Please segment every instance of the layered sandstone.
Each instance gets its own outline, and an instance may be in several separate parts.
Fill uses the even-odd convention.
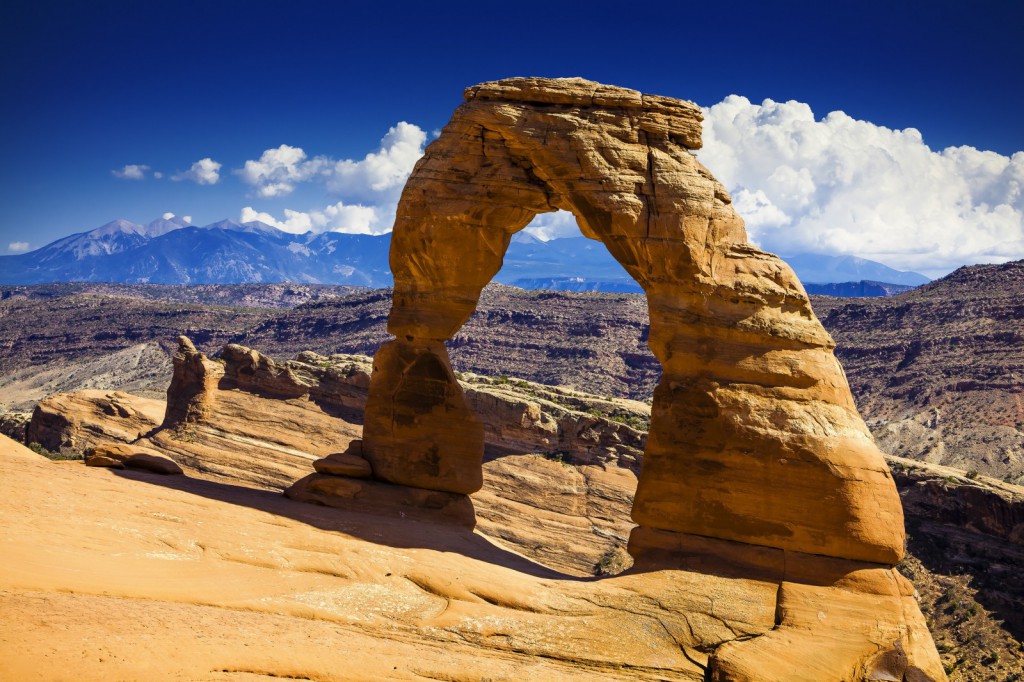
[[[130,444],[111,443],[97,445],[89,450],[85,457],[85,464],[89,466],[122,469],[126,468],[142,470],[165,475],[179,475],[184,472],[179,465],[172,460],[149,448]]]
[[[852,679],[942,674],[906,586],[893,571],[881,567],[663,531],[641,530],[641,568],[608,583],[578,582],[523,560],[522,555],[573,576],[616,574],[630,563],[624,549],[631,526],[628,515],[637,479],[626,456],[590,460],[602,450],[586,450],[587,442],[612,442],[624,424],[586,413],[613,407],[604,399],[518,381],[465,377],[466,394],[507,401],[480,420],[494,425],[493,434],[516,433],[524,445],[551,437],[544,424],[572,425],[596,420],[575,436],[581,452],[539,454],[492,452],[484,465],[485,487],[469,501],[462,495],[372,481],[358,436],[359,413],[325,414],[319,405],[338,405],[324,386],[345,376],[360,384],[365,359],[302,354],[301,360],[280,363],[241,346],[223,354],[224,379],[201,400],[214,407],[194,422],[163,428],[134,444],[94,449],[101,454],[151,452],[179,461],[188,474],[165,484],[189,494],[178,508],[163,494],[151,499],[124,488],[133,505],[144,504],[148,515],[133,525],[129,537],[150,538],[166,549],[133,549],[103,531],[106,515],[123,516],[116,505],[95,509],[96,500],[115,502],[120,485],[107,480],[78,481],[78,492],[93,499],[85,533],[77,526],[60,530],[88,541],[61,540],[76,566],[140,551],[175,562],[174,582],[208,606],[237,607],[238,593],[221,585],[243,579],[248,561],[263,572],[245,594],[259,594],[261,582],[305,585],[300,576],[307,573],[349,576],[278,598],[259,596],[261,614],[247,621],[252,629],[288,614],[290,631],[306,632],[305,615],[288,611],[290,602],[312,599],[320,606],[311,617],[361,622],[377,617],[352,595],[373,594],[373,603],[395,606],[372,626],[378,635],[398,632],[405,646],[387,638],[387,649],[404,677],[421,649],[455,637],[470,642],[466,660],[440,662],[482,676],[498,670],[551,680],[560,670],[583,678],[776,679]],[[400,548],[426,542],[446,556],[463,551],[489,562],[504,561],[494,546],[480,555],[481,535],[514,550],[517,571],[496,576],[480,567],[478,575],[503,586],[483,594],[475,581],[471,590],[497,610],[461,618],[463,588],[449,581],[471,569],[459,562],[434,563],[429,554],[408,555]],[[104,592],[162,600],[162,609],[194,613],[192,606],[167,600],[159,564],[132,564],[130,582],[114,563],[102,563],[100,571],[119,587],[99,586]],[[311,650],[300,648],[265,668],[276,673],[331,679],[340,673],[327,662],[309,669]],[[418,610],[388,578],[408,574],[416,587],[449,601],[440,618]],[[308,505],[289,506],[254,487],[282,487],[309,470],[311,462],[318,471],[288,489],[291,496],[344,510],[319,511]],[[587,607],[566,612],[538,601],[538,589],[549,595],[568,589]],[[310,564],[288,517],[330,531],[309,540]],[[666,632],[666,640],[611,640],[600,635],[636,626],[646,633]],[[96,580],[80,582],[80,572],[59,577],[59,589],[88,594]],[[202,524],[182,523],[182,510],[196,508],[195,495],[211,498],[200,503]],[[19,565],[53,559],[15,545]],[[337,543],[336,529],[369,539],[373,546]],[[531,432],[517,404],[543,409]],[[501,621],[500,637],[476,637],[474,628],[487,627]],[[521,663],[539,656],[551,667],[524,673]],[[543,394],[580,408],[561,416]],[[227,508],[258,507],[261,516],[223,515]],[[363,555],[386,556],[367,576]],[[66,469],[47,483],[60,497]],[[93,602],[97,614],[111,613],[112,602]],[[47,511],[24,524],[39,531]],[[254,368],[243,389],[232,379]],[[233,656],[226,645],[213,651],[214,659]],[[468,536],[458,529],[474,522],[478,532]],[[194,574],[179,562],[201,561]],[[650,620],[636,615],[654,606]],[[907,657],[893,654],[894,641]],[[75,609],[64,600],[54,608]],[[336,648],[351,654],[351,643]]]
[[[80,455],[99,443],[118,442],[132,442],[160,426],[165,407],[162,401],[142,398],[118,391],[87,390],[52,396],[36,405],[26,431],[25,442],[36,443],[53,452]]]
[[[115,475],[75,463],[49,462],[0,436],[0,514],[6,530],[0,539],[0,640],[6,643],[4,671],[17,678],[57,678],[73,668],[78,679],[227,679],[240,675],[334,680],[427,678],[557,680],[732,679],[736,680],[925,679],[942,675],[921,658],[917,627],[907,629],[891,615],[906,589],[893,575],[863,576],[859,581],[814,567],[815,584],[779,584],[781,566],[762,561],[735,543],[709,540],[700,561],[655,571],[637,571],[594,582],[551,571],[457,526],[430,522],[421,514],[339,512],[298,503],[248,486],[237,478],[229,485],[196,477],[163,477],[127,472]],[[582,559],[572,551],[574,513],[547,488],[534,493],[512,479],[548,518],[515,518],[526,542],[533,520],[550,535],[536,535],[529,545],[551,542],[568,562]],[[840,657],[820,655],[833,646],[865,663],[849,670],[837,666]],[[895,641],[909,653],[905,661],[882,655]],[[531,469],[551,481],[565,465],[549,462],[551,469]],[[259,455],[239,443],[237,453],[259,467]],[[813,649],[802,636],[806,630],[818,637]],[[778,626],[779,607],[784,607],[784,627]],[[763,654],[751,646],[765,639]]]
[[[724,188],[690,152],[700,146],[701,111],[693,104],[576,79],[511,79],[468,88],[464,103],[418,163],[403,192],[393,233],[391,261],[396,283],[388,330],[397,337],[377,355],[366,415],[366,455],[379,479],[431,489],[470,493],[479,479],[480,433],[453,378],[443,341],[452,337],[476,307],[481,290],[500,268],[509,239],[537,214],[561,209],[573,212],[584,235],[601,241],[646,290],[651,320],[649,343],[662,368],[633,516],[642,527],[719,538],[768,547],[887,564],[897,562],[903,550],[902,512],[892,480],[858,413],[827,334],[814,315],[802,286],[782,260],[747,245],[744,226]]]
[[[175,426],[199,421],[210,412],[214,391],[224,374],[222,365],[207,359],[206,355],[198,351],[188,337],[182,336],[178,339],[179,347],[173,357],[173,372],[172,379],[167,391],[166,411],[163,426]]]

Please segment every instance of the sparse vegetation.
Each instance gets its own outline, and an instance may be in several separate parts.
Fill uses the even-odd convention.
[[[84,455],[80,452],[69,451],[63,452],[62,451],[54,452],[49,450],[37,442],[31,442],[26,446],[31,450],[37,454],[41,455],[55,461],[76,461],[84,459]]]
[[[613,421],[624,424],[638,431],[648,431],[650,427],[650,419],[639,415],[615,413],[607,416],[607,418]]]
[[[630,556],[622,546],[618,545],[614,545],[605,552],[594,567],[594,575],[599,576],[611,576],[616,575],[629,568],[632,563]]]
[[[570,454],[564,451],[556,451],[554,452],[543,453],[544,458],[557,463],[567,466],[571,466],[569,459]]]
[[[170,437],[181,442],[189,443],[197,441],[199,436],[194,426],[186,422],[187,423],[178,423],[170,433]]]

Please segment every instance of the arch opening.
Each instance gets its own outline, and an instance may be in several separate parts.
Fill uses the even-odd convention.
[[[482,289],[498,272],[511,238],[537,215],[561,209],[573,212],[584,236],[600,241],[646,292],[650,321],[649,345],[663,368],[655,393],[651,425],[632,516],[639,525],[629,542],[633,557],[683,546],[687,537],[708,537],[790,551],[890,564],[903,555],[902,509],[885,464],[859,416],[828,336],[814,315],[802,286],[784,262],[747,244],[744,226],[725,189],[690,151],[700,147],[700,109],[690,103],[574,79],[508,79],[467,89],[466,100],[417,164],[403,191],[392,238],[391,265],[396,283],[388,329],[396,337],[377,352],[366,411],[363,450],[378,481],[465,496],[482,485],[483,430],[454,377],[445,345],[475,309]]]

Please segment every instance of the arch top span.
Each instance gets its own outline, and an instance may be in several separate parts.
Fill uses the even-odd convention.
[[[829,337],[813,313],[803,288],[786,263],[747,244],[744,225],[725,189],[691,152],[700,147],[701,110],[691,103],[578,79],[515,78],[477,85],[465,90],[465,100],[416,166],[401,196],[392,238],[391,265],[396,284],[388,329],[397,337],[377,354],[366,412],[363,449],[378,479],[409,486],[464,494],[479,489],[483,429],[463,399],[444,346],[475,309],[482,289],[499,270],[511,237],[540,212],[571,210],[585,235],[601,241],[647,293],[650,315],[650,344],[664,371],[655,393],[651,428],[633,514],[640,526],[629,547],[635,556],[673,546],[675,536],[712,537],[785,550],[882,563],[897,562],[903,549],[902,510],[886,466],[857,411]]]

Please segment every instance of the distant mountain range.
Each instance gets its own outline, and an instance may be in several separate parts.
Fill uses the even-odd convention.
[[[71,281],[167,284],[224,284],[285,282],[383,287],[393,284],[388,262],[390,235],[360,235],[331,232],[292,234],[258,221],[239,223],[227,219],[200,228],[175,217],[142,225],[119,219],[87,232],[70,235],[30,253],[0,257],[0,283],[21,285]],[[543,241],[522,232],[514,237],[495,281],[524,288],[578,291],[635,292],[642,291],[600,243],[581,236]],[[887,296],[930,280],[919,273],[897,271],[877,262],[854,257],[798,254],[785,258],[811,292],[840,296]]]

